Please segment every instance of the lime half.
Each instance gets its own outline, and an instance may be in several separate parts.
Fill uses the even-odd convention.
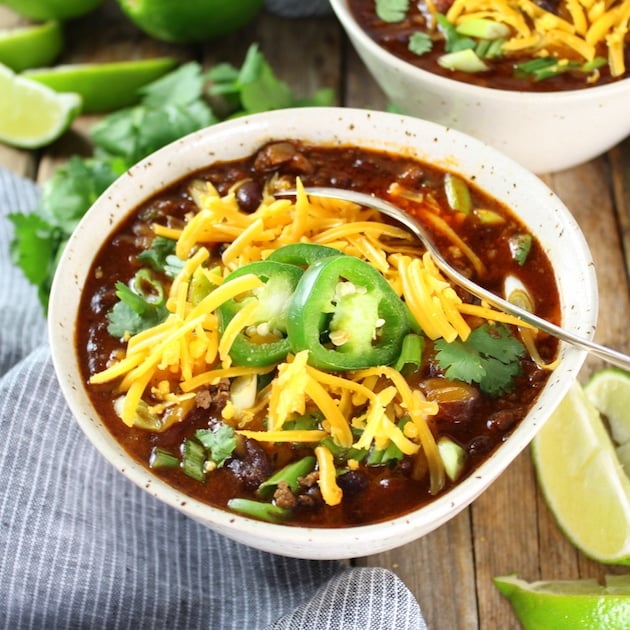
[[[525,630],[617,630],[630,627],[630,575],[606,576],[605,585],[601,585],[595,580],[573,580],[541,581],[529,583],[514,576],[503,576],[495,578],[494,582],[499,591],[509,600],[517,617]]]
[[[613,440],[616,445],[616,452],[626,474],[630,474],[630,373],[618,368],[607,368],[595,373],[585,387],[585,393],[591,402],[606,419],[609,425]]]
[[[0,4],[6,5],[19,14],[34,20],[64,20],[77,17],[85,14],[91,11],[101,4],[104,0],[1,0]]]
[[[75,117],[80,113],[81,99],[77,94],[61,94],[12,72],[8,67],[0,65],[0,125],[0,141],[19,148],[31,149],[46,146],[58,138],[68,129]]]
[[[49,87],[58,92],[71,92],[79,94],[83,101],[83,112],[88,113],[97,113],[110,111],[135,104],[140,98],[138,90],[145,85],[159,78],[176,66],[178,61],[170,56],[149,59],[102,63],[70,64],[43,69],[35,69],[24,72],[23,76]]]
[[[63,45],[63,37],[61,25],[56,21],[50,21],[43,24],[5,29],[0,29],[0,62],[17,72],[30,68],[45,66],[53,62],[61,52]]]
[[[617,457],[613,443],[598,411],[589,400],[581,386],[575,383],[552,415],[538,433],[532,443],[533,458],[541,490],[560,527],[571,542],[586,555],[602,563],[630,564],[630,479],[625,475]]]
[[[139,29],[153,37],[163,41],[180,43],[201,42],[233,32],[249,23],[259,13],[265,0],[187,0],[183,3],[172,0],[118,0],[121,9]]]

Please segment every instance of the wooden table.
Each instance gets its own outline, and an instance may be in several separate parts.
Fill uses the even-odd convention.
[[[393,551],[357,559],[356,565],[384,566],[396,572],[416,596],[431,628],[502,629],[519,627],[508,603],[500,596],[491,582],[493,576],[516,572],[527,580],[593,577],[629,570],[625,568],[600,566],[581,555],[559,532],[538,490],[529,452],[523,453],[475,503],[450,522],[420,540]],[[242,32],[197,48],[169,46],[146,38],[123,18],[112,0],[95,13],[67,24],[67,46],[61,61],[68,63],[130,59],[169,53],[184,60],[195,57],[207,66],[226,61],[240,67],[249,43],[256,41],[279,77],[287,81],[298,95],[306,97],[322,86],[335,88],[339,105],[384,109],[388,103],[353,51],[334,17],[288,20],[265,14]],[[541,177],[571,209],[586,235],[595,261],[600,290],[601,314],[596,340],[630,353],[630,292],[630,138],[601,157],[573,169]],[[85,152],[88,142],[86,132],[97,118],[85,116],[76,121],[71,132],[47,150],[40,152],[19,151],[0,145],[0,164],[39,182],[45,181],[56,167],[73,153]],[[17,17],[5,9],[0,9],[0,26],[15,25]],[[589,358],[580,376],[583,381],[602,364]],[[595,126],[584,133],[597,133]]]

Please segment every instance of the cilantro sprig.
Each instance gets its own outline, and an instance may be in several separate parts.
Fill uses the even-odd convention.
[[[393,23],[402,21],[404,19],[409,8],[409,0],[375,0],[375,10],[378,17],[384,21]]]
[[[511,333],[509,328],[501,324],[494,325],[487,323],[473,330],[466,341],[456,340],[450,343],[442,339],[436,341],[435,346],[437,351],[436,358],[448,378],[469,383],[475,382],[479,384],[481,391],[491,396],[498,396],[511,388],[514,378],[521,372],[520,359],[525,353],[525,346]]]
[[[114,112],[92,127],[90,134],[94,153],[88,157],[72,156],[67,163],[58,168],[43,187],[41,199],[33,213],[27,214],[17,211],[8,215],[14,229],[11,245],[12,260],[29,282],[37,287],[39,299],[46,311],[53,276],[65,244],[80,220],[94,202],[118,176],[147,155],[187,134],[230,117],[284,107],[332,104],[335,92],[328,89],[319,90],[311,98],[299,99],[293,94],[288,85],[277,77],[256,44],[249,48],[241,69],[223,63],[207,71],[197,62],[187,63],[142,89],[140,104]]]
[[[119,300],[108,314],[108,332],[115,337],[122,337],[126,334],[133,335],[160,323],[165,319],[168,313],[166,306],[166,298],[163,285],[151,273],[148,269],[144,268],[136,272],[129,285],[119,281],[115,284],[116,294]]]

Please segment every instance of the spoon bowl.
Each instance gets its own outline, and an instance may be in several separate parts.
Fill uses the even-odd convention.
[[[304,190],[308,195],[343,200],[372,208],[402,224],[415,236],[420,240],[432,257],[436,264],[445,275],[456,284],[496,308],[518,318],[531,326],[563,341],[578,347],[615,366],[630,370],[630,356],[582,337],[540,317],[481,286],[459,272],[444,258],[428,231],[412,216],[390,202],[373,195],[352,190],[329,187],[309,187]],[[295,195],[296,190],[276,192],[277,196]]]

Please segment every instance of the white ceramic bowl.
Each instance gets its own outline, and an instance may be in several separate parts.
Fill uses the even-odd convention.
[[[391,102],[402,112],[458,129],[491,145],[518,161],[527,168],[538,174],[567,169],[594,158],[618,143],[630,134],[630,78],[612,84],[565,92],[533,93],[502,90],[480,87],[432,74],[398,58],[381,47],[362,30],[347,7],[347,0],[330,0],[333,9],[357,52],[374,78]]]
[[[423,509],[377,524],[341,529],[313,529],[260,522],[194,501],[157,479],[130,458],[109,433],[92,406],[79,371],[74,340],[82,287],[99,246],[133,208],[168,184],[214,162],[235,159],[252,154],[267,141],[290,138],[327,145],[356,145],[412,155],[458,172],[510,206],[539,239],[553,262],[560,294],[563,323],[568,329],[590,338],[595,329],[597,305],[596,281],[589,250],[579,229],[566,207],[538,178],[498,152],[465,135],[419,119],[381,112],[339,108],[307,108],[264,113],[212,126],[175,142],[139,163],[121,177],[97,200],[75,231],[65,250],[53,283],[49,315],[49,332],[54,362],[61,388],[81,428],[104,457],[133,482],[169,505],[232,539],[268,551],[296,557],[325,559],[354,557],[384,551],[417,539],[456,515],[482,492],[527,445],[574,380],[584,359],[584,352],[570,347],[563,347],[561,365],[555,370],[535,406],[509,439],[473,475]]]

